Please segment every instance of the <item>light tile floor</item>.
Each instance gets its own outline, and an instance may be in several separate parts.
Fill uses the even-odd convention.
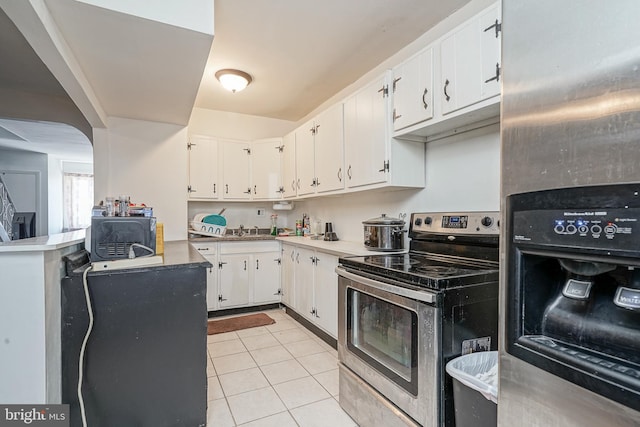
[[[287,427],[291,426],[308,427],[357,427],[356,423],[341,409],[338,403],[338,372],[336,351],[281,310],[264,311],[277,322],[273,325],[208,336],[208,398],[207,427],[233,427],[237,426],[270,427]]]

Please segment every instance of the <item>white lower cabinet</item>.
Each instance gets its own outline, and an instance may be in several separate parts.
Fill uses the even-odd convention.
[[[228,308],[280,302],[280,256],[279,243],[275,241],[267,241],[265,242],[221,242],[218,267],[219,273],[218,309]]]
[[[273,241],[255,241],[253,242],[195,242],[191,244],[213,265],[207,271],[207,310],[212,311],[229,308],[276,303],[281,301],[281,275],[280,271],[281,255],[279,242]]]
[[[335,268],[338,264],[338,257],[321,251],[283,244],[283,286],[284,290],[283,301],[288,292],[287,304],[297,312],[335,338],[337,338],[337,326],[338,282]]]
[[[208,261],[213,265],[207,269],[207,292],[206,296],[207,310],[212,311],[217,309],[218,287],[217,288],[218,268],[217,251],[218,243],[210,243],[192,243],[192,246]]]
[[[252,266],[254,278],[253,283],[253,303],[258,304],[275,303],[281,301],[281,282],[280,278],[281,268],[281,255],[276,244],[276,250],[254,254]]]
[[[295,274],[296,256],[299,256],[295,246],[283,244],[282,247],[282,253],[281,257],[282,261],[281,272],[282,275],[281,280],[282,286],[281,291],[281,302],[287,306],[293,308],[295,301]]]

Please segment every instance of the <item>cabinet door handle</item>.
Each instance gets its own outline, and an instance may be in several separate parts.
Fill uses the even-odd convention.
[[[339,180],[339,182],[342,182],[342,169],[341,167],[338,169],[337,176]]]
[[[259,270],[259,260],[256,260],[256,270]]]
[[[248,190],[242,193],[248,194],[251,194],[251,189],[252,188],[248,187]]]
[[[447,92],[447,88],[450,83],[451,82],[447,79],[446,79],[444,87],[444,91],[445,99],[447,102],[450,101],[450,97]]]
[[[294,251],[292,251],[291,254],[291,259],[293,263],[294,260]]]
[[[220,302],[225,301],[227,301],[227,299],[223,298],[224,297],[220,294],[218,297],[218,301]]]
[[[257,194],[257,185],[254,185],[254,194]]]
[[[402,115],[397,115],[396,109],[394,107],[393,114],[393,122],[394,122],[398,119],[402,117]]]
[[[352,178],[352,167],[350,164],[347,171],[347,175],[350,181]]]
[[[396,92],[397,82],[401,80],[402,77],[399,77],[393,80],[392,89],[394,93]]]
[[[292,186],[291,184],[292,191],[294,191],[295,193],[296,189],[296,183],[295,179],[293,180],[292,181]]]
[[[216,184],[215,182],[213,185],[213,194],[216,194],[217,193]]]
[[[317,308],[315,308],[314,311],[315,313],[314,314],[316,318],[320,318],[320,316],[319,316]]]
[[[300,179],[298,179],[297,182],[297,189],[300,189]]]
[[[495,80],[495,81],[499,81],[500,75],[500,68],[499,63],[496,63],[495,75],[493,77],[486,80],[485,79],[485,83],[488,83]]]
[[[282,295],[282,291],[281,289],[278,289],[278,291],[272,295]]]
[[[225,184],[225,193],[228,194],[229,192],[229,185],[227,184]]]
[[[427,88],[425,88],[423,93],[422,98],[423,106],[425,110],[428,108],[428,103],[426,101],[426,96],[428,92]]]
[[[247,262],[248,261],[244,260],[244,269],[246,272],[247,268]]]
[[[300,264],[299,263],[299,253],[297,253],[296,256],[296,263]]]

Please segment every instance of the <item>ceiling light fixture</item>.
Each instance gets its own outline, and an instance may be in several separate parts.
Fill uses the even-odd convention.
[[[220,81],[221,85],[226,89],[234,93],[241,91],[252,82],[252,77],[247,73],[239,70],[231,69],[222,69],[215,73],[216,78]]]

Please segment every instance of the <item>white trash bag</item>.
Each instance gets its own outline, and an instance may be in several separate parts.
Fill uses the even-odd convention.
[[[498,388],[498,351],[487,351],[485,352],[477,352],[461,356],[454,359],[447,363],[446,368],[447,373],[466,386],[481,393],[487,399],[497,404]]]

